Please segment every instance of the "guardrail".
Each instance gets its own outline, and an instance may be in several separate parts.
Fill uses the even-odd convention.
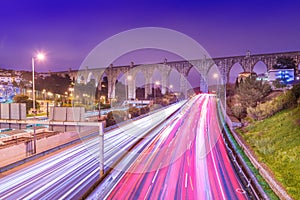
[[[261,186],[253,173],[249,168],[247,164],[242,157],[238,152],[236,147],[234,143],[230,140],[230,132],[226,128],[226,124],[233,126],[231,121],[224,110],[223,106],[218,102],[219,118],[221,121],[224,127],[222,131],[222,137],[223,139],[229,156],[241,181],[245,188],[244,188],[247,192],[250,195],[255,199],[263,199],[268,200],[270,199]]]
[[[252,190],[264,199],[270,199],[264,191],[260,184],[259,184],[257,179],[253,173],[249,168],[244,160],[241,155],[236,152],[236,148],[229,138],[229,134],[231,134],[233,138],[238,144],[249,159],[253,166],[257,169],[260,174],[266,181],[279,198],[289,200],[293,200],[280,185],[276,181],[269,173],[257,160],[248,149],[246,145],[242,142],[235,131],[232,127],[232,122],[226,113],[222,105],[218,104],[219,116],[221,120],[225,121],[228,126],[230,133],[224,130],[224,136],[228,143],[229,148],[228,152],[232,151],[233,152],[228,154],[231,155],[233,162],[239,165],[238,170],[244,170],[243,172],[245,176],[244,179],[248,182],[247,186],[252,188],[250,189]]]

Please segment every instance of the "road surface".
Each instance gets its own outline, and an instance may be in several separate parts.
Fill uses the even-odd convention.
[[[100,172],[99,167],[99,139],[95,138],[91,140],[86,141],[67,150],[57,154],[33,165],[9,175],[0,179],[0,199],[10,200],[21,199],[78,199],[96,182],[99,177]],[[112,166],[123,155],[141,138],[145,137],[143,144],[139,146],[141,148],[157,134],[158,130],[151,131],[150,136],[145,136],[152,128],[165,121],[167,117],[180,108],[186,102],[180,102],[165,109],[138,120],[131,123],[105,133],[104,140],[104,155],[105,161],[104,165],[106,170]],[[164,126],[160,125],[160,130]],[[133,150],[133,155],[136,155]],[[135,150],[140,151],[141,149]]]
[[[140,154],[130,168],[122,173],[117,180],[114,185],[108,185],[104,188],[100,185],[89,197],[89,199],[193,199],[248,199],[227,155],[225,146],[221,135],[220,128],[217,117],[216,102],[216,98],[212,95],[198,95],[178,115],[165,126]],[[109,193],[104,191],[109,189]]]

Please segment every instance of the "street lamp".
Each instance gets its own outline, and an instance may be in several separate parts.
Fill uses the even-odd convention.
[[[217,73],[214,73],[213,76],[213,78],[217,80],[217,85],[216,92],[218,95],[219,91],[219,87],[218,83],[219,85],[218,77],[219,77]]]
[[[43,60],[45,59],[45,55],[41,53],[39,53],[34,57],[32,57],[32,89],[33,87],[32,92],[33,107],[34,117],[33,131],[34,139],[34,147],[33,152],[35,155],[37,151],[36,150],[36,120],[35,122],[36,118],[36,114],[35,97],[35,64],[34,66],[35,59],[39,60]]]

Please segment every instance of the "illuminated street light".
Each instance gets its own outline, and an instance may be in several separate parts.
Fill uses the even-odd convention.
[[[36,118],[36,113],[35,98],[36,100],[35,93],[35,64],[34,66],[35,59],[40,61],[45,59],[45,55],[41,53],[39,53],[34,57],[32,57],[32,89],[33,87],[32,92],[33,105],[34,121],[33,127],[34,143],[34,147],[33,152],[35,155],[37,151],[36,150],[36,120],[35,122]]]
[[[219,76],[217,73],[214,73],[213,76],[213,78],[217,80],[217,85],[216,92],[218,95],[219,91],[219,84],[218,86],[219,82],[219,78],[218,80]]]

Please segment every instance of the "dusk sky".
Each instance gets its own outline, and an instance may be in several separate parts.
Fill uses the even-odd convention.
[[[162,27],[172,29],[184,33],[199,42],[208,52],[213,57],[218,57],[238,55],[244,55],[248,49],[254,54],[261,53],[293,51],[300,50],[300,23],[299,19],[300,1],[294,0],[276,1],[262,0],[242,1],[238,0],[232,1],[193,1],[159,0],[143,1],[139,0],[127,1],[63,1],[59,0],[43,1],[28,0],[24,1],[10,0],[0,0],[0,68],[31,70],[31,58],[35,52],[42,50],[47,53],[47,60],[43,63],[39,63],[37,71],[56,71],[65,70],[69,68],[78,69],[83,60],[94,47],[104,40],[116,34],[126,30],[142,27]],[[135,58],[134,63],[141,63],[145,59],[149,62],[161,62],[159,56],[155,55],[146,58]],[[123,60],[124,61],[117,64],[128,65],[127,61]]]

